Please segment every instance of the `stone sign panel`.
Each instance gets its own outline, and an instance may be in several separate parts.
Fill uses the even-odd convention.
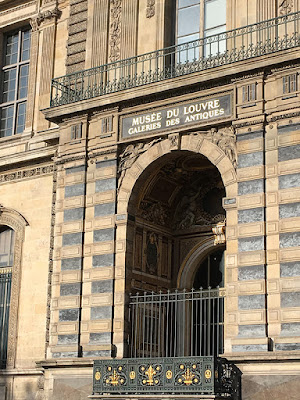
[[[181,127],[192,125],[201,125],[202,122],[206,124],[212,121],[216,121],[219,119],[223,119],[232,115],[232,95],[230,94],[220,96],[216,96],[209,98],[200,98],[192,102],[183,103],[165,108],[152,111],[147,113],[137,114],[133,116],[122,118],[121,127],[121,138],[129,138],[133,136],[160,132],[172,128]]]

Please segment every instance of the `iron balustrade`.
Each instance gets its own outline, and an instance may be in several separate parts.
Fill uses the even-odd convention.
[[[216,288],[216,289],[183,291],[152,293],[137,294],[130,297],[129,308],[129,332],[128,336],[129,352],[129,357],[135,358],[154,357],[210,356],[217,356],[223,352],[224,308],[224,289]]]
[[[8,327],[9,317],[10,303],[11,287],[12,273],[0,269],[0,370],[6,367],[7,350],[8,334]]]
[[[291,49],[300,45],[299,26],[300,12],[297,12],[267,20],[178,45],[173,46],[96,67],[56,78],[52,80],[52,91],[50,107],[55,107],[97,97],[108,94],[157,82],[206,70],[212,68],[254,58],[284,50]]]
[[[205,357],[190,357],[178,358],[168,357],[166,358],[148,358],[134,359],[136,358],[122,359],[98,360],[94,361],[93,378],[93,395],[99,394],[99,398],[104,394],[134,395],[141,394],[191,394],[216,395],[219,397],[229,398],[233,400],[239,400],[241,395],[241,372],[234,364],[223,358]]]

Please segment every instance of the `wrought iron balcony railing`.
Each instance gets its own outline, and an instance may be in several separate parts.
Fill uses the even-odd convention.
[[[169,47],[141,55],[118,61],[53,79],[52,87],[51,108],[88,99],[173,78],[198,72],[216,67],[254,58],[293,48],[300,45],[299,27],[300,11],[221,33],[186,43]]]
[[[174,358],[171,357],[167,358],[157,358],[100,360],[94,361],[93,380],[93,393],[101,395],[106,394],[117,394],[121,395],[140,394],[195,394],[214,395],[235,400],[240,400],[240,385],[241,373],[239,369],[224,358],[204,357],[196,357]]]

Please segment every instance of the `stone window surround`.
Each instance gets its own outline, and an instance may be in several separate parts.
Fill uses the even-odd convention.
[[[15,367],[16,343],[18,320],[18,311],[19,295],[21,279],[21,272],[22,250],[25,232],[25,228],[28,224],[24,217],[16,211],[2,206],[0,208],[0,226],[7,226],[14,230],[15,234],[14,253],[14,259],[12,271],[12,278],[11,297],[10,306],[9,325],[7,351],[7,364],[6,366],[11,368]]]

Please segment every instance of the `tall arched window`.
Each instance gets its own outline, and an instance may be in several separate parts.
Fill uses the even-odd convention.
[[[2,226],[0,229],[0,368],[5,368],[6,364],[7,356],[8,331],[9,319],[10,301],[11,295],[12,269],[13,265],[14,255],[14,231],[10,228],[6,226]]]

